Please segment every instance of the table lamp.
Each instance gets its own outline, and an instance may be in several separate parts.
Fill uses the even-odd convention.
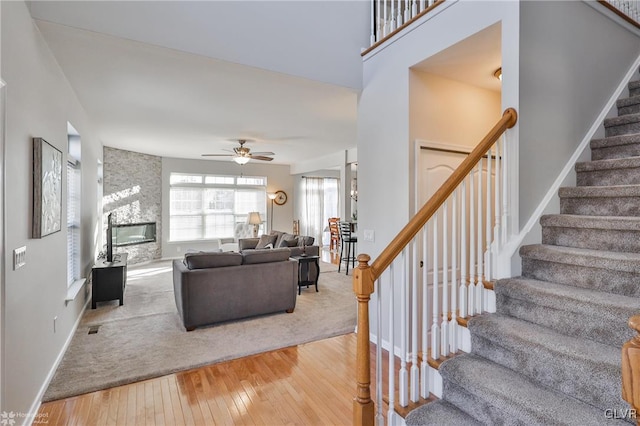
[[[248,213],[247,222],[249,224],[254,225],[254,238],[258,237],[258,233],[259,225],[260,225],[262,221],[259,212],[250,212]]]

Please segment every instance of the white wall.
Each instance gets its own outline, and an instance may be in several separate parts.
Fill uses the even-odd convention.
[[[77,129],[82,138],[82,257],[81,268],[83,277],[89,275],[100,233],[97,192],[97,164],[102,155],[102,148],[91,127],[88,118],[65,77],[33,22],[24,2],[2,2],[2,76],[7,83],[6,191],[5,196],[6,213],[5,290],[4,330],[5,334],[3,410],[26,413],[37,407],[40,395],[54,365],[85,305],[85,292],[81,292],[73,302],[65,304],[67,289],[66,264],[66,175],[63,179],[63,231],[38,239],[31,239],[32,191],[32,137],[42,137],[62,151],[65,160],[67,149],[67,120]],[[27,264],[16,272],[12,270],[12,249],[27,246]],[[54,332],[54,319],[57,315],[56,332]]]
[[[170,190],[169,180],[171,172],[186,173],[209,173],[236,176],[242,174],[249,176],[267,176],[267,192],[284,191],[288,197],[286,204],[282,206],[274,205],[273,229],[291,232],[293,225],[294,199],[294,179],[289,173],[289,166],[260,163],[253,161],[241,167],[232,161],[221,161],[195,160],[171,158],[162,158],[162,221],[165,225],[162,230],[162,258],[173,258],[182,256],[188,249],[203,250],[215,249],[213,242],[169,242],[169,188]],[[270,213],[270,200],[268,200],[267,208]]]
[[[461,146],[474,147],[481,140],[500,117],[502,113],[501,108],[501,95],[499,91],[493,91],[418,70],[411,70],[409,78],[410,91],[409,141],[418,139]]]
[[[544,2],[528,1],[521,3],[520,86],[519,134],[520,142],[520,181],[528,183],[520,187],[520,223],[524,225],[552,183],[582,140],[607,101],[640,52],[640,41],[638,37],[583,2]],[[556,213],[560,203],[555,203]]]

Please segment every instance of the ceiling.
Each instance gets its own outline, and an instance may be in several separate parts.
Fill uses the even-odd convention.
[[[432,56],[413,67],[415,69],[493,91],[501,91],[501,83],[493,74],[501,65],[501,24],[497,23],[477,33]]]
[[[360,49],[368,43],[368,2],[355,1],[333,2],[214,1],[209,2],[54,2],[31,2],[32,16],[88,114],[102,142],[111,147],[176,158],[201,158],[202,153],[221,153],[238,145],[229,139],[245,138],[256,139],[249,146],[252,150],[276,152],[273,163],[292,164],[355,147],[356,135],[357,101],[362,79]]]

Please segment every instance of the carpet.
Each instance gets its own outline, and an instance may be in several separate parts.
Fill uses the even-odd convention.
[[[147,379],[254,354],[353,332],[356,325],[356,301],[352,291],[352,276],[337,273],[333,265],[322,262],[318,294],[312,286],[298,296],[294,314],[279,313],[219,324],[186,332],[176,310],[173,293],[171,264],[168,260],[129,268],[124,306],[118,306],[118,301],[99,304],[96,310],[87,309],[67,351],[43,398],[43,402],[55,400]],[[100,326],[97,334],[88,334],[90,326]]]

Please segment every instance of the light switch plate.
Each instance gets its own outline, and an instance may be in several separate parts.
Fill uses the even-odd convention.
[[[26,264],[26,246],[24,246],[13,250],[14,264],[14,270],[18,269]]]
[[[364,230],[363,236],[363,240],[369,242],[374,242],[375,237],[374,230]]]

